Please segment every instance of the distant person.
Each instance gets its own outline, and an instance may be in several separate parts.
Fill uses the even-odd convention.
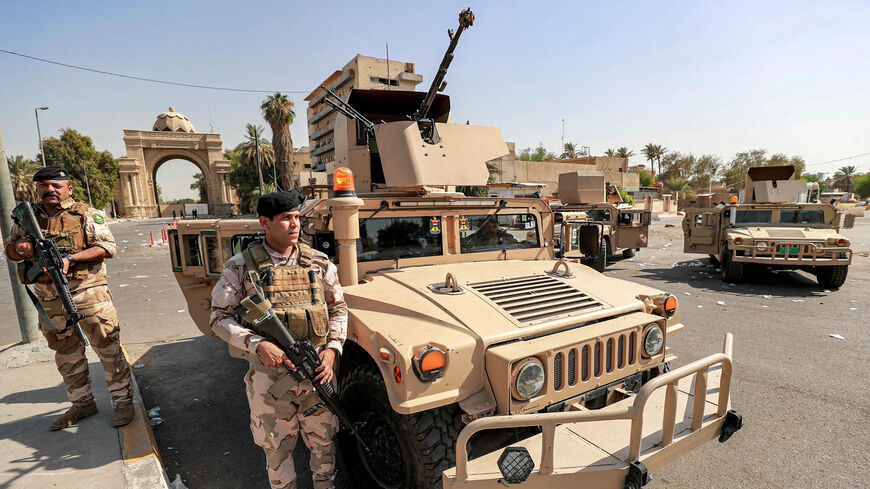
[[[184,219],[186,217],[185,212],[183,209],[180,211],[181,217],[181,219]]]
[[[192,211],[193,219],[197,219],[198,215],[198,210],[194,208]]]
[[[176,209],[172,211],[172,217],[174,221],[177,217]]]
[[[68,171],[63,166],[47,166],[37,171],[33,178],[40,201],[33,207],[40,227],[47,238],[53,239],[62,255],[64,270],[73,301],[82,315],[80,326],[103,365],[107,385],[114,407],[112,426],[127,425],[134,416],[130,369],[121,348],[117,313],[108,289],[105,260],[114,256],[117,247],[102,212],[72,198],[73,189]],[[56,289],[46,274],[41,274],[33,284],[39,305],[51,320],[50,325],[41,317],[39,321],[40,330],[47,340],[49,348],[55,352],[56,365],[67,387],[67,396],[73,406],[49,424],[52,431],[70,427],[82,419],[97,414],[98,408],[91,390],[91,378],[84,344],[74,327],[60,334],[66,326],[65,311]],[[34,256],[33,243],[22,228],[16,224],[5,242],[5,250],[8,257],[16,261],[29,260]]]

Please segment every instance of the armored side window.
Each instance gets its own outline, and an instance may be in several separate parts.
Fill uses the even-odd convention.
[[[611,217],[610,210],[608,209],[590,209],[584,211],[587,215],[588,220],[593,221],[610,221]]]
[[[539,240],[536,217],[532,214],[499,214],[494,217],[490,215],[476,215],[460,216],[460,224],[464,218],[467,222],[464,226],[460,225],[460,244],[462,253],[503,250],[508,249],[534,248],[539,246]]]
[[[209,230],[201,232],[202,243],[201,244],[204,250],[204,255],[206,267],[205,273],[207,278],[219,278],[223,265],[219,252],[217,232],[213,230]]]
[[[233,235],[230,239],[230,257],[243,251],[250,244],[254,241],[265,238],[263,233],[245,233],[243,234],[239,234]]]
[[[749,209],[743,210],[739,208],[736,212],[736,217],[735,224],[771,224],[772,211],[768,210]]]
[[[182,235],[182,246],[183,250],[184,266],[193,267],[202,266],[202,258],[200,254],[199,236],[194,234],[195,235]]]
[[[357,244],[357,251],[358,261],[369,261],[392,260],[399,258],[404,258],[439,255],[443,254],[442,235],[442,225],[440,215],[429,217],[410,217],[376,218],[367,219],[360,227],[360,237]]]
[[[179,237],[177,229],[169,229],[168,234],[170,250],[171,265],[173,272],[182,272],[182,254]]]

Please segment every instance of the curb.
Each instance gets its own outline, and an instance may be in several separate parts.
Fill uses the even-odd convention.
[[[133,365],[125,349],[122,345],[122,351],[130,369],[134,401],[133,405],[136,412],[133,420],[129,424],[118,429],[124,475],[127,489],[170,489],[170,483],[159,455],[158,447],[145,410],[138,384],[133,373]]]

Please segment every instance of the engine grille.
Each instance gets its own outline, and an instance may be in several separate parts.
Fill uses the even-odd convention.
[[[542,275],[484,283],[470,284],[470,287],[482,294],[520,322],[528,323],[586,312],[604,307],[598,300],[553,277]]]
[[[575,386],[580,382],[584,383],[609,373],[629,367],[636,363],[635,349],[637,344],[638,331],[631,331],[615,335],[601,341],[597,340],[585,344],[567,348],[555,354],[553,358],[553,388],[557,391]],[[579,371],[581,375],[575,375]]]

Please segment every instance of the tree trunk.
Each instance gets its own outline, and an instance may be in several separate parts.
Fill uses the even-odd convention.
[[[278,173],[278,183],[282,189],[287,190],[293,186],[293,176],[298,173],[293,156],[293,151],[292,140],[289,128],[289,124],[285,122],[280,122],[276,124],[270,123],[273,135],[272,143],[275,159],[275,163]]]

